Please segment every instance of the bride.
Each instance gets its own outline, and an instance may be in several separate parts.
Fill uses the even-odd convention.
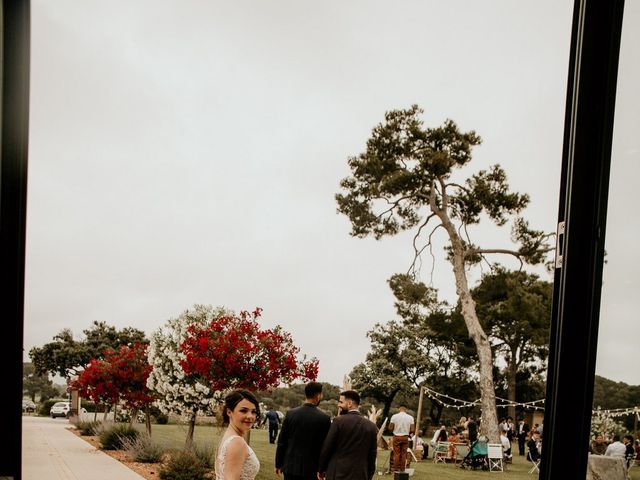
[[[215,480],[253,480],[259,471],[260,464],[254,452],[244,439],[245,435],[252,427],[259,415],[259,402],[252,393],[246,390],[235,390],[226,396],[223,408],[223,420],[228,427],[220,441],[215,463]]]

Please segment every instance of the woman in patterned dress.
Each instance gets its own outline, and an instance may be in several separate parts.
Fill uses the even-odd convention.
[[[216,458],[215,466],[216,480],[254,480],[260,468],[260,464],[254,452],[244,439],[245,435],[252,427],[259,416],[259,402],[252,393],[246,390],[235,390],[226,396],[223,408],[223,420],[228,426],[220,441]]]

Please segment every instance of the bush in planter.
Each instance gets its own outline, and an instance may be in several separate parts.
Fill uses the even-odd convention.
[[[97,421],[81,421],[76,424],[76,427],[79,431],[82,436],[89,436],[96,435],[101,422]]]
[[[131,459],[136,462],[147,463],[160,463],[164,454],[164,449],[157,443],[153,441],[151,437],[147,434],[142,434],[133,439],[123,438],[122,441],[123,449],[126,451]]]
[[[128,439],[134,439],[141,434],[140,432],[128,424],[115,424],[110,428],[105,428],[99,435],[101,445],[104,450],[118,450],[123,448],[123,440]]]
[[[205,466],[195,453],[188,451],[182,451],[173,454],[167,464],[161,468],[159,475],[161,480],[204,480],[208,469]]]

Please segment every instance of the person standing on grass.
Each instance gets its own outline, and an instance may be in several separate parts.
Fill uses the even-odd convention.
[[[278,414],[275,410],[271,409],[266,412],[264,422],[268,422],[269,443],[274,444],[276,440],[280,423],[280,418]]]
[[[215,462],[215,480],[254,480],[260,469],[260,463],[254,452],[244,439],[247,434],[251,429],[259,415],[259,402],[252,393],[246,390],[235,390],[226,396],[222,411],[223,420],[228,426],[220,441]]]
[[[404,472],[407,460],[407,451],[409,447],[409,441],[410,435],[414,433],[415,429],[414,420],[412,416],[406,413],[406,406],[402,405],[398,408],[401,410],[390,418],[389,429],[393,434],[392,440],[393,454],[393,472]]]
[[[322,384],[317,382],[310,382],[305,387],[305,401],[303,405],[292,409],[286,413],[278,439],[275,458],[275,471],[276,475],[283,473],[285,480],[316,480],[320,453],[324,441],[331,425],[330,417],[317,408],[322,398]]]
[[[375,472],[377,448],[377,437],[378,429],[372,421],[360,414],[359,409],[360,397],[358,393],[352,390],[348,390],[341,393],[339,399],[340,416],[334,419],[323,445],[320,456],[317,479],[322,480],[371,480]]]
[[[467,426],[469,443],[472,444],[477,440],[478,436],[478,425],[473,416],[470,415],[468,418]]]
[[[525,446],[527,442],[527,438],[530,430],[529,424],[525,423],[524,419],[521,419],[517,427],[517,435],[518,443],[519,455],[525,455]]]

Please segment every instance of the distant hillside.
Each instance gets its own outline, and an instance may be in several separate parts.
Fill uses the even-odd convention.
[[[624,408],[636,406],[640,406],[640,385],[631,386],[623,382],[616,382],[597,375],[595,377],[594,391],[593,408],[612,409]]]

